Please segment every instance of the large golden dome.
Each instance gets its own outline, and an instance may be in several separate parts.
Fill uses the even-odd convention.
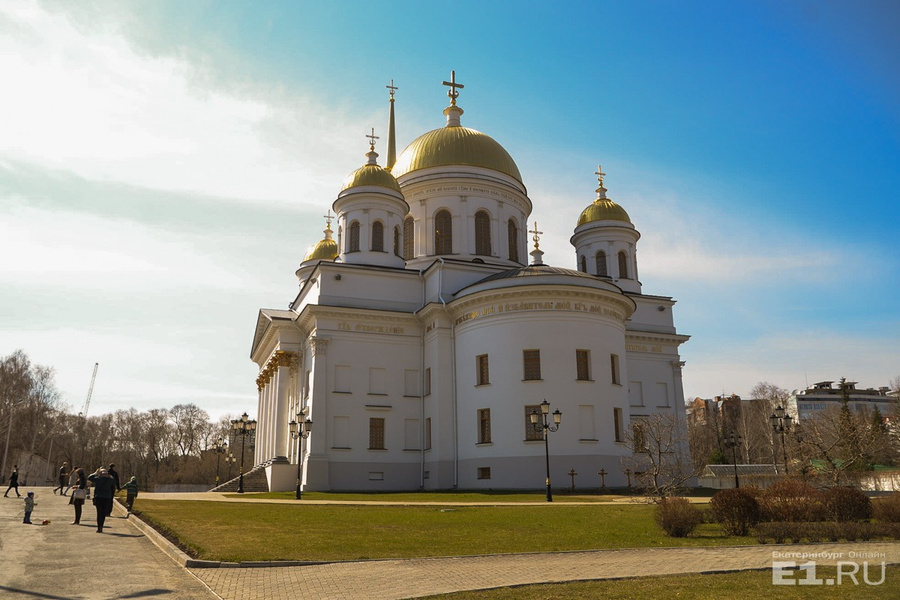
[[[522,183],[522,178],[517,166],[510,155],[501,145],[488,135],[466,127],[449,125],[426,133],[411,142],[400,155],[390,172],[397,178],[411,172],[432,167],[456,165],[465,165],[486,168],[503,173]]]

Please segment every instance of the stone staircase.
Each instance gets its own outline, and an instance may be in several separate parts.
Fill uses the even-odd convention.
[[[272,461],[267,461],[254,467],[243,475],[243,484],[244,492],[269,492],[268,479],[266,473],[266,468]],[[212,492],[229,492],[233,493],[238,491],[240,475],[210,490]]]

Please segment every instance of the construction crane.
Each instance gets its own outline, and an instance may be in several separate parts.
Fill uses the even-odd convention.
[[[91,379],[90,385],[88,390],[86,399],[84,405],[83,411],[78,415],[81,417],[86,418],[88,414],[88,411],[99,365],[99,363],[95,363]]]

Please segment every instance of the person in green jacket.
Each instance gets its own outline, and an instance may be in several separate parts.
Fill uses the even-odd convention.
[[[138,484],[136,476],[132,476],[130,480],[123,486],[126,490],[126,508],[129,514],[131,513],[134,501],[138,494]]]

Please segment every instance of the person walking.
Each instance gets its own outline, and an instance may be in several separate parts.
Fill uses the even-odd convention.
[[[132,476],[130,480],[123,486],[126,490],[126,508],[129,515],[132,511],[134,501],[138,495],[138,484],[136,476]]]
[[[110,464],[107,470],[109,474],[113,479],[115,483],[116,493],[122,489],[120,483],[119,475],[115,469],[115,464]],[[112,506],[112,502],[109,507],[109,512],[107,513],[107,517],[111,515],[113,504]]]
[[[61,495],[66,495],[65,492],[66,482],[68,478],[68,472],[67,463],[68,462],[64,461],[61,466],[59,470],[58,477],[59,486],[53,489],[54,495],[58,489]]]
[[[94,473],[86,478],[93,483],[94,487],[93,502],[96,508],[97,518],[97,532],[102,534],[106,517],[111,513],[113,500],[116,490],[115,480],[109,474],[107,469],[101,467]]]
[[[18,490],[18,470],[17,465],[14,465],[9,480],[9,486],[4,495],[4,497],[8,497],[8,493],[11,489],[15,489],[17,497],[22,497]]]
[[[83,469],[79,467],[75,467],[72,472],[72,492],[70,502],[73,506],[75,515],[72,524],[79,525],[82,513],[82,508],[85,502],[87,494],[87,478]]]
[[[34,492],[29,491],[24,501],[25,505],[24,514],[23,524],[32,524],[31,517],[35,504],[36,505]]]

